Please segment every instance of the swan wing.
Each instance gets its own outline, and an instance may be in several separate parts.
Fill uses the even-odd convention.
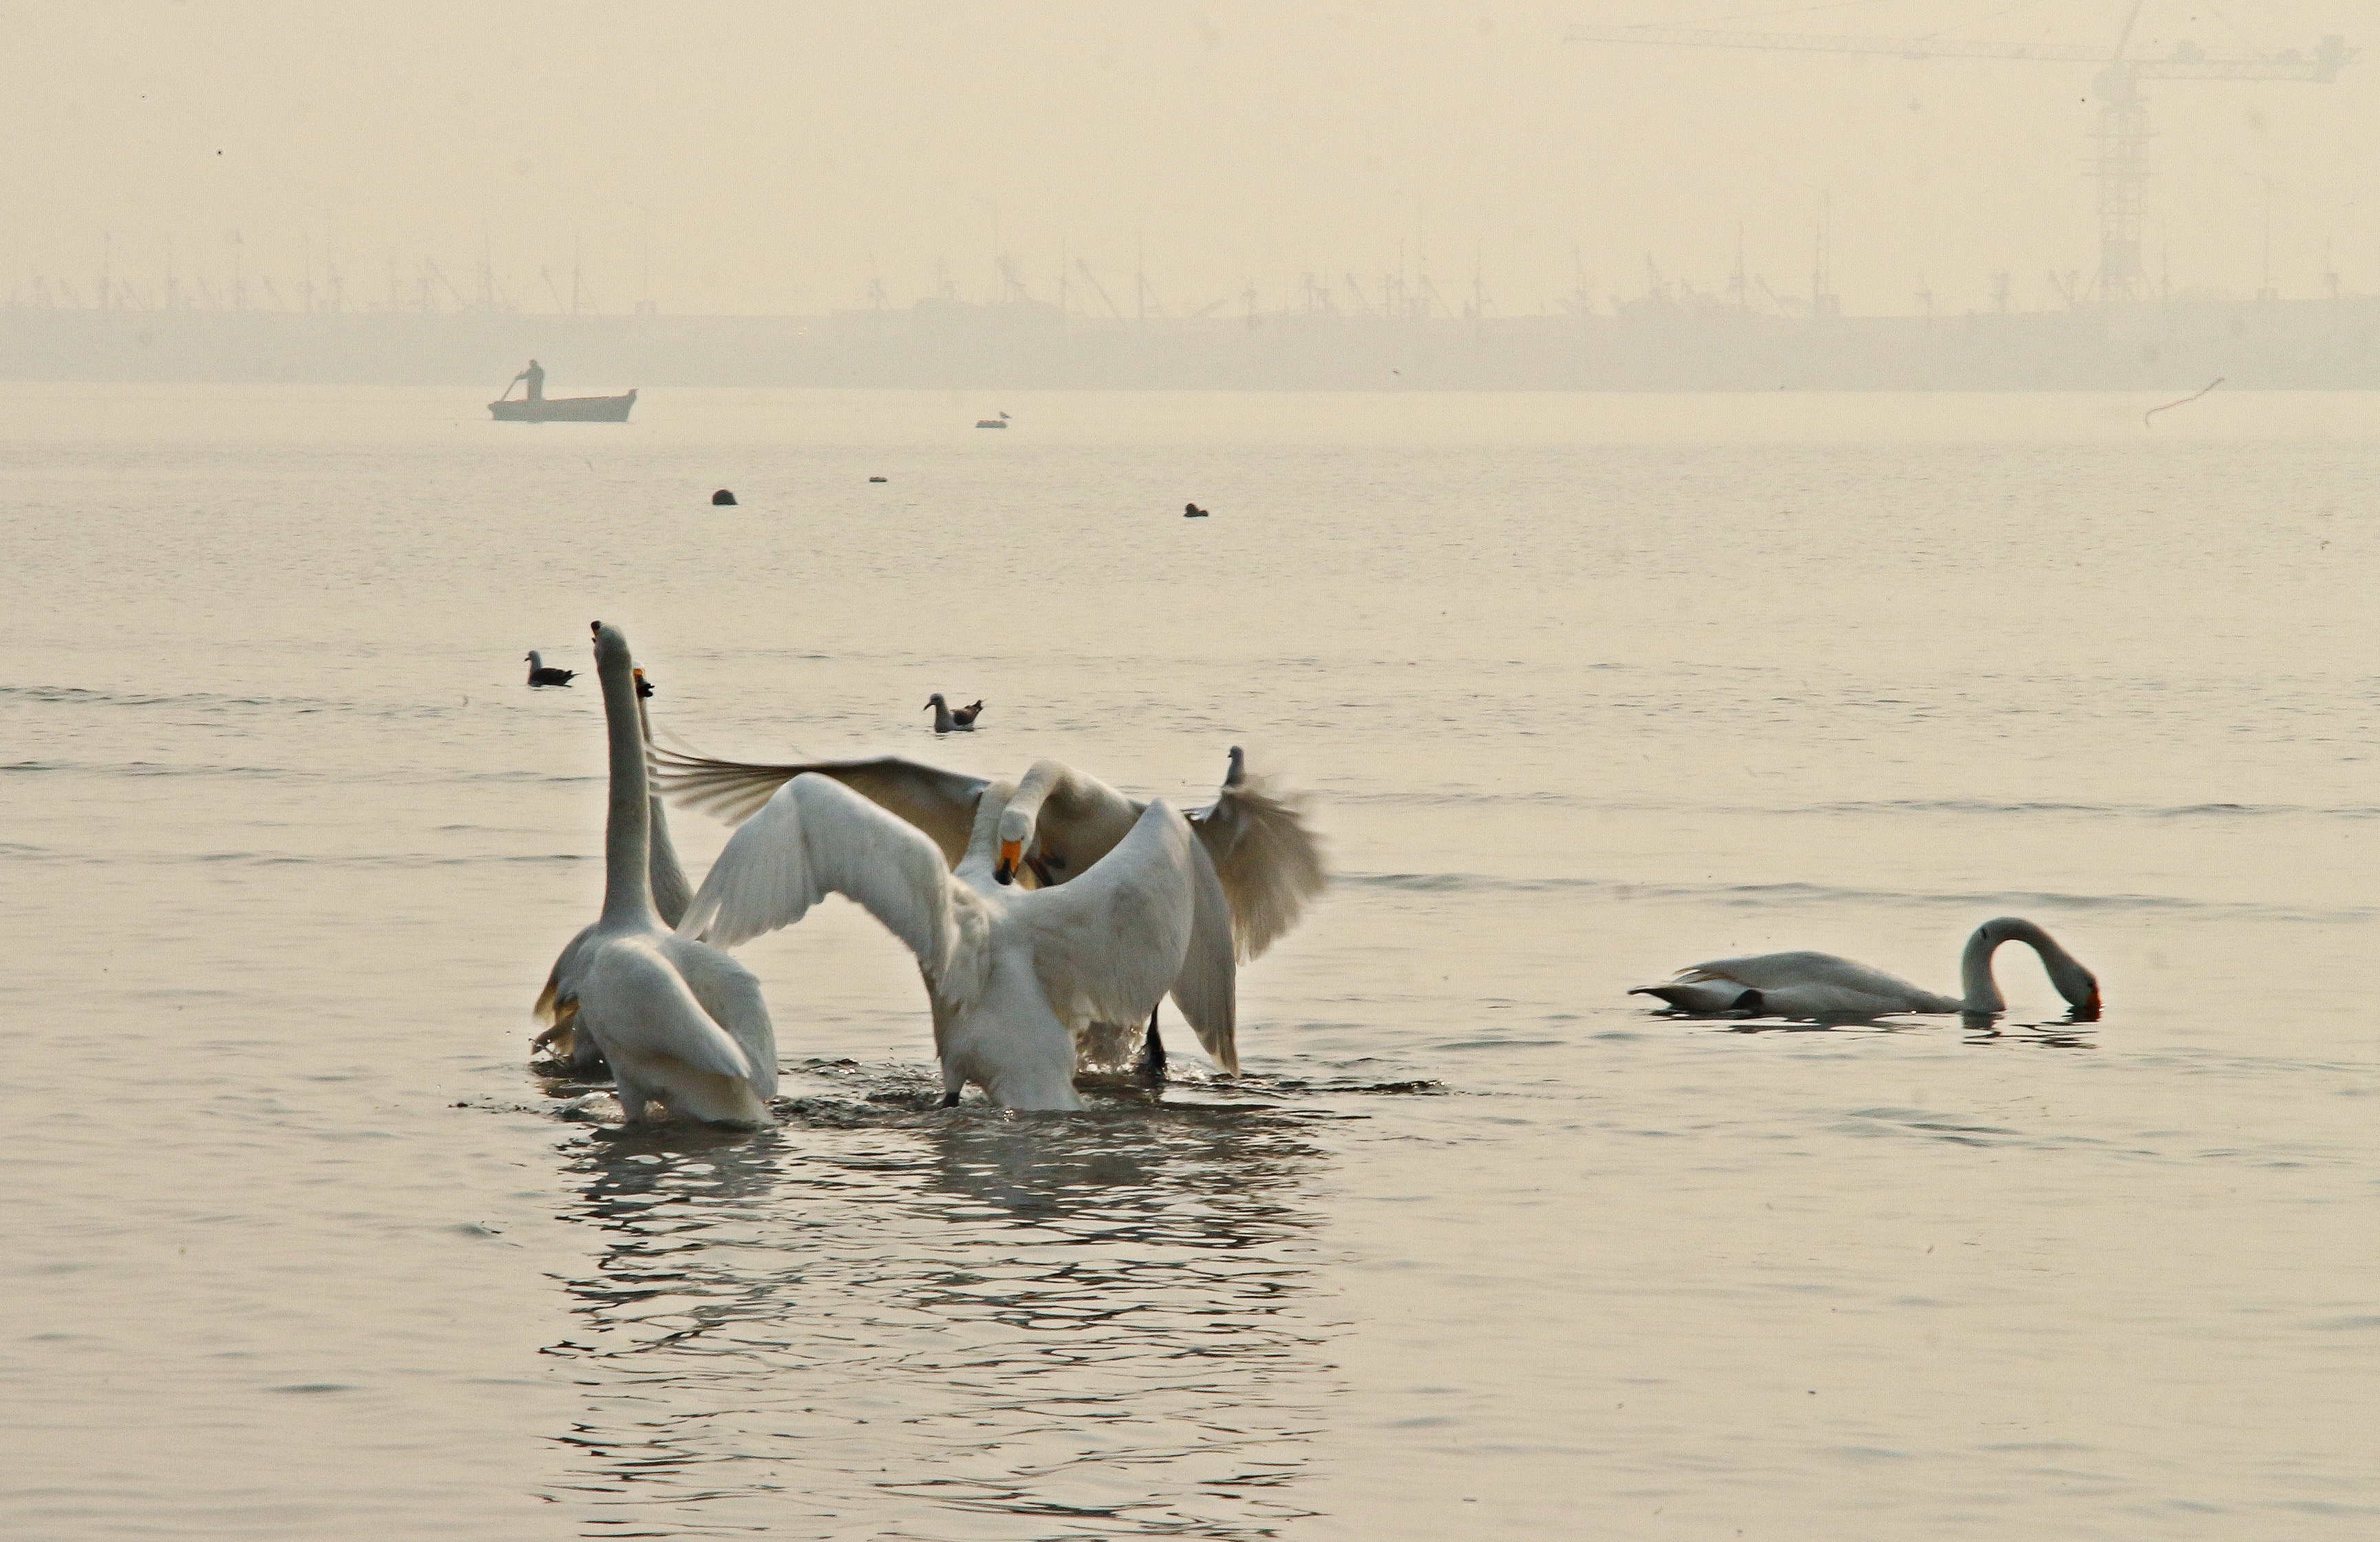
[[[1169,806],[1159,800],[1148,805],[1124,839],[1089,870],[1062,885],[1016,895],[1010,912],[1030,934],[1035,971],[1045,994],[1062,1020],[1132,1023],[1143,1020],[1182,975],[1196,920],[1193,841],[1185,820]]]
[[[537,1021],[551,1026],[556,1023],[562,1004],[577,1000],[583,978],[585,955],[595,928],[591,926],[579,930],[560,953],[533,1007],[533,1014]]]
[[[1191,930],[1182,966],[1172,986],[1172,998],[1209,1057],[1227,1074],[1236,1075],[1236,955],[1229,901],[1206,848],[1194,842],[1189,850],[1193,912]]]
[[[954,866],[965,851],[978,802],[988,780],[895,757],[819,762],[778,764],[734,762],[657,747],[654,752],[655,782],[672,801],[734,823],[748,819],[783,786],[805,772],[832,778],[928,833],[943,853],[946,866]]]
[[[753,1081],[756,1071],[735,1040],[708,1014],[672,961],[651,938],[607,938],[590,948],[579,995],[579,1023],[585,1026],[615,1069],[673,1059],[697,1071]]]
[[[1192,823],[1210,856],[1228,899],[1239,961],[1250,963],[1295,925],[1305,905],[1329,885],[1321,841],[1305,821],[1305,799],[1279,794],[1263,778],[1250,777],[1223,788],[1213,805],[1191,816]]]
[[[932,980],[941,977],[960,945],[959,912],[969,898],[952,877],[940,850],[921,831],[829,776],[804,773],[790,780],[733,833],[689,906],[678,934],[727,948],[797,921],[828,892],[841,893],[858,904],[910,948]]]
[[[766,1099],[777,1091],[777,1051],[772,1025],[758,978],[739,962],[720,950],[690,939],[670,935],[661,944],[701,1007],[735,1041],[750,1066],[749,1083],[755,1094]]]

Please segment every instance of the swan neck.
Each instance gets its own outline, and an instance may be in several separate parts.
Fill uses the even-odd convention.
[[[979,796],[967,847],[953,874],[980,894],[996,895],[1002,892],[992,876],[998,861],[999,830],[1002,814],[1018,794],[1015,784],[997,781],[987,785]]]
[[[1998,986],[1993,966],[1994,955],[2004,939],[1995,936],[1988,926],[1978,928],[1967,941],[1961,959],[1961,985],[1964,1012],[1993,1014],[2005,1011],[2005,1001]]]
[[[1041,807],[1065,774],[1065,768],[1058,762],[1044,759],[1036,761],[1019,782],[1006,804],[1007,810],[1021,811],[1029,826],[1037,829]]]
[[[651,837],[651,816],[645,742],[638,702],[625,650],[607,650],[598,646],[599,671],[604,698],[609,754],[609,795],[606,829],[606,882],[603,921],[615,924],[641,921],[658,925],[649,868]]]

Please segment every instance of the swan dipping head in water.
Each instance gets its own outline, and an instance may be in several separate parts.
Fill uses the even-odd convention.
[[[2096,977],[2038,925],[2019,917],[1998,917],[1984,923],[1969,937],[1961,959],[1961,997],[1940,996],[1867,965],[1820,952],[1792,952],[1711,961],[1683,969],[1670,981],[1629,992],[1653,996],[1682,1011],[1705,1014],[1741,1013],[1801,1019],[1833,1018],[1857,1019],[1892,1014],[1966,1014],[1993,1016],[2007,1010],[1994,974],[1993,958],[2000,945],[2015,941],[2032,947],[2077,1022],[2097,1020],[2102,1000]]]

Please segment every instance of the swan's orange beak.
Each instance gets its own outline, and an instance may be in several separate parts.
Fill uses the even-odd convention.
[[[996,881],[1004,885],[1013,882],[1021,859],[1022,843],[1015,841],[1002,841],[999,849],[999,860],[994,874]]]

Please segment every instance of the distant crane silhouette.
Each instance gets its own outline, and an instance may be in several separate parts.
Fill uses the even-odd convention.
[[[2143,212],[2150,129],[2140,86],[2143,80],[2269,80],[2327,84],[2359,54],[2337,35],[2325,36],[2310,54],[2289,48],[2272,55],[2209,55],[2189,42],[2177,42],[2169,55],[2155,58],[2125,56],[2145,0],[2134,0],[2112,51],[1941,38],[1907,39],[1699,30],[1655,26],[1574,26],[1565,34],[1568,42],[1621,43],[1892,55],[1911,59],[1943,57],[1987,58],[2024,62],[2099,64],[2095,91],[2102,105],[2094,136],[2100,143],[2089,173],[2098,184],[2099,269],[2091,291],[2103,302],[2143,298],[2148,285],[2142,257]]]

